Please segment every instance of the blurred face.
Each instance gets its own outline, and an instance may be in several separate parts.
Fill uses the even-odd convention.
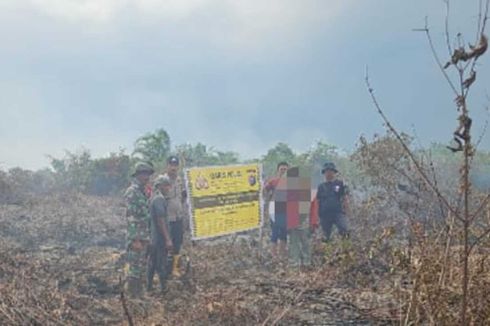
[[[278,167],[278,173],[280,177],[284,175],[287,171],[288,170],[288,166],[286,165],[282,165]]]
[[[160,191],[163,195],[167,195],[169,192],[170,194],[171,186],[170,184],[160,184],[162,185],[158,185],[160,186],[158,187]]]
[[[144,173],[139,173],[136,177],[140,183],[144,184],[146,185],[149,181],[151,174],[146,172],[142,172]]]
[[[177,175],[179,167],[179,165],[177,164],[168,164],[167,167],[167,171],[169,175]]]
[[[332,170],[327,169],[324,173],[325,177],[327,180],[331,180],[335,178],[336,172]]]

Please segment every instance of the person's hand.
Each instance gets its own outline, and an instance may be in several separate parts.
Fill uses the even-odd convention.
[[[315,231],[317,226],[315,225],[311,225],[309,229],[310,229],[310,234],[313,235],[314,235]]]

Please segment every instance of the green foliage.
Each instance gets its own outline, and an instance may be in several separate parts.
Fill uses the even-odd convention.
[[[25,170],[18,167],[9,170],[7,176],[8,177],[10,186],[14,188],[17,191],[21,191],[39,194],[47,193],[53,190],[55,186],[55,176],[53,172],[48,169],[44,169],[36,171]]]
[[[373,139],[369,140],[364,137],[360,138],[356,151],[351,156],[351,160],[354,162],[361,173],[360,177],[364,180],[361,181],[363,187],[369,188],[374,187],[380,187],[390,192],[396,191],[399,184],[409,184],[415,186],[416,181],[413,180],[413,168],[410,159],[397,139],[390,132],[385,135],[375,135]],[[412,139],[407,135],[403,134],[402,136],[405,143],[410,147]]]
[[[460,175],[459,173],[461,165],[463,164],[463,157],[462,153],[454,153],[447,148],[444,144],[436,143],[432,143],[427,150],[420,150],[417,152],[425,154],[426,160],[429,160],[433,166],[433,169],[436,173],[440,184],[457,189]],[[490,152],[486,151],[480,150],[475,153],[472,159],[470,177],[472,185],[478,190],[486,193],[490,192]],[[423,157],[425,155],[419,155]]]
[[[138,138],[135,143],[134,146],[133,156],[153,163],[162,162],[166,159],[170,152],[171,148],[171,144],[170,137],[166,131],[161,128],[152,133],[148,133],[143,136]]]
[[[90,152],[86,148],[77,153],[66,151],[65,157],[61,159],[50,157],[58,190],[67,191],[77,191],[88,194],[99,195],[106,195],[118,193],[128,184],[132,160],[123,150],[117,153],[112,153],[107,157],[92,159]]]
[[[447,148],[444,144],[438,143],[432,143],[428,149],[417,150],[417,153],[421,153],[420,157],[426,157],[426,160],[432,161],[436,168],[441,167],[447,169],[449,168],[453,170],[457,173],[457,170],[462,161],[462,156],[458,153],[454,153]],[[477,154],[478,157],[481,154]]]
[[[208,147],[200,142],[195,145],[187,144],[180,145],[176,147],[175,151],[180,158],[184,167],[210,166],[217,165],[226,165],[235,164],[239,163],[239,157],[237,153],[230,151],[217,151],[212,147]]]
[[[35,171],[26,170],[18,167],[14,167],[6,172],[0,170],[0,203],[19,202],[33,194],[46,194],[54,191],[56,186],[55,175],[52,170],[46,169]]]
[[[53,157],[49,157],[51,161],[51,165],[55,173],[58,186],[63,190],[77,190],[85,193],[90,182],[90,169],[92,162],[90,151],[82,148],[78,153],[73,153],[65,150],[65,157],[62,159],[58,159]]]
[[[129,156],[122,151],[118,153],[111,153],[109,157],[97,159],[93,161],[91,169],[92,172],[90,185],[88,191],[89,193],[97,195],[106,195],[120,192],[128,183],[130,178],[130,173],[132,166],[132,162]]]
[[[338,148],[334,145],[329,144],[323,141],[317,141],[309,150],[304,153],[299,155],[298,160],[299,164],[307,167],[311,170],[314,186],[324,181],[324,178],[321,172],[322,167],[325,162],[331,162],[335,163],[340,174],[339,178],[346,179],[349,183],[355,173],[355,166],[348,158],[348,157],[339,153]]]
[[[317,141],[308,151],[303,154],[299,155],[298,158],[299,162],[303,164],[312,168],[316,168],[320,170],[323,164],[328,161],[337,161],[338,157],[337,147],[333,145],[326,143],[322,141]]]
[[[486,152],[486,153],[479,152],[475,157],[474,163],[474,167],[470,174],[471,182],[475,187],[477,189],[482,192],[490,193],[490,153]]]
[[[46,193],[50,191],[76,191],[96,195],[106,195],[117,194],[124,190],[130,179],[130,171],[136,160],[144,159],[151,161],[155,166],[156,171],[164,171],[166,159],[172,151],[180,158],[183,167],[226,165],[245,163],[263,163],[265,177],[274,176],[278,162],[286,161],[292,166],[302,166],[311,169],[314,187],[324,180],[320,172],[323,164],[328,161],[335,162],[342,177],[352,189],[360,185],[371,186],[388,181],[398,181],[392,184],[392,188],[396,187],[401,174],[411,178],[412,168],[395,139],[389,135],[376,137],[371,141],[362,138],[355,153],[350,157],[340,152],[336,146],[323,141],[316,141],[306,152],[296,153],[288,144],[280,142],[270,149],[260,158],[240,160],[238,153],[231,151],[221,151],[202,143],[192,144],[187,143],[170,148],[170,135],[163,129],[159,129],[136,139],[134,152],[129,156],[122,150],[100,158],[93,158],[89,150],[83,148],[76,152],[66,151],[63,158],[50,157],[51,168],[33,172],[17,168],[1,174],[0,186],[5,194],[13,191],[8,189],[21,189],[34,193]],[[427,157],[449,174],[456,175],[461,156],[450,152],[442,144],[432,144],[428,151],[416,151],[417,156]],[[490,171],[490,152],[478,152],[474,159],[474,182],[484,189],[490,189]],[[451,178],[440,175],[441,182]],[[387,165],[391,166],[389,170],[380,167]],[[406,141],[410,143],[408,135]]]
[[[270,149],[262,159],[263,168],[266,176],[270,176],[275,174],[278,163],[283,162],[287,162],[291,166],[295,166],[298,162],[298,158],[291,148],[287,144],[280,142],[274,147]]]
[[[262,160],[265,176],[271,176],[275,174],[278,162],[286,161],[291,166],[302,166],[311,170],[314,186],[323,181],[323,177],[320,172],[324,163],[328,161],[335,163],[342,176],[348,178],[354,174],[355,168],[354,164],[349,161],[348,157],[342,155],[338,152],[338,148],[334,145],[329,144],[323,141],[316,141],[306,152],[297,154],[285,143],[279,143],[272,148],[263,156]]]

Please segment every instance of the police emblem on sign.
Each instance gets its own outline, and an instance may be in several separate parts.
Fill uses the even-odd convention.
[[[250,174],[248,178],[248,183],[249,181],[250,186],[254,186],[257,182],[257,178],[256,178],[255,174]]]

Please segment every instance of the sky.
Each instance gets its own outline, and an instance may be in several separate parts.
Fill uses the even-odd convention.
[[[446,8],[443,0],[243,0],[0,0],[0,170],[17,166],[36,170],[49,165],[47,155],[62,157],[65,150],[74,151],[87,147],[96,157],[124,148],[131,153],[135,139],[160,127],[168,131],[174,145],[200,142],[218,149],[236,151],[243,158],[259,157],[278,142],[287,142],[295,151],[304,151],[319,139],[329,142],[348,152],[353,150],[360,135],[371,137],[384,132],[383,123],[372,104],[364,82],[367,66],[372,85],[384,111],[397,128],[417,137],[417,143],[426,146],[433,142],[448,142],[455,127],[457,114],[451,91],[436,65],[424,33],[412,31],[423,27],[427,16],[436,48],[443,61],[448,59],[444,29]],[[488,116],[490,63],[488,54],[479,61],[477,80],[469,101],[475,138],[481,134]],[[452,43],[460,31],[468,42],[474,42],[478,18],[479,0],[454,0],[450,2],[449,29]],[[490,137],[484,134],[480,148],[490,149]]]

